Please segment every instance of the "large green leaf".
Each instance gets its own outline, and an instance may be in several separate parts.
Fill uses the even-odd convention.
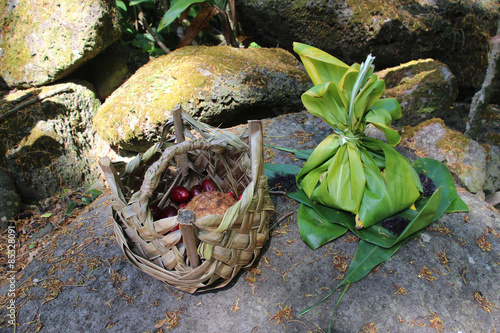
[[[287,196],[313,209],[324,219],[332,223],[338,224],[345,227],[354,232],[358,234],[357,230],[355,228],[355,222],[354,215],[348,212],[341,210],[333,208],[320,204],[316,203],[312,200],[301,190],[297,190],[296,192],[292,193],[288,193]]]
[[[148,3],[152,1],[150,0],[131,0],[129,3],[130,6],[134,6],[139,4],[147,2]]]
[[[272,178],[273,177],[277,174],[289,175],[289,174],[293,175],[297,175],[298,171],[299,173],[301,169],[299,166],[291,164],[278,164],[264,163],[264,166],[265,174],[268,178]]]
[[[366,187],[364,191],[361,205],[359,211],[360,226],[366,228],[407,208],[411,207],[420,195],[421,187],[419,178],[415,171],[407,159],[400,154],[391,146],[379,140],[371,138],[366,138],[361,141],[362,146],[359,150],[363,165],[366,178]],[[367,149],[374,151],[383,151],[385,158],[385,167],[384,171],[385,177],[381,177],[380,171],[368,152]]]
[[[269,144],[263,144],[266,146],[276,149],[288,152],[295,154],[296,157],[300,159],[308,159],[311,155],[314,149],[301,150],[297,149],[288,148],[284,147],[280,147]]]
[[[362,120],[364,116],[368,111],[374,104],[382,95],[385,89],[385,82],[376,78],[378,77],[374,74],[375,75],[370,76],[368,81],[361,90],[356,97],[354,101],[354,111],[357,118]],[[364,130],[364,126],[361,129],[362,132]]]
[[[198,3],[204,2],[204,0],[172,0],[170,6],[169,10],[165,13],[160,22],[157,31],[159,32],[171,24],[175,19],[179,18],[182,13],[193,4]]]
[[[453,177],[447,167],[442,163],[434,159],[426,158],[421,158],[413,163],[415,169],[419,174],[423,173],[428,177],[432,179],[436,187],[442,187],[443,199],[446,203],[439,210],[436,219],[440,218],[444,213],[461,212],[468,212],[469,208],[458,195]]]
[[[397,215],[407,218],[410,222],[400,236],[395,235],[382,227],[382,223],[380,222],[368,228],[357,230],[355,227],[355,219],[354,215],[342,210],[331,208],[313,201],[301,190],[287,195],[297,201],[312,208],[321,216],[332,223],[338,224],[347,228],[364,240],[371,243],[385,248],[389,248],[409,237],[438,219],[449,209],[455,201],[461,201],[457,205],[461,210],[456,211],[467,211],[468,209],[458,196],[455,189],[453,179],[447,168],[443,164],[438,161],[426,158],[417,160],[414,164],[419,172],[427,172],[427,176],[432,179],[439,188],[430,198],[425,198],[418,200],[415,204],[417,211],[410,208],[397,213]],[[420,169],[427,166],[430,169]]]
[[[314,250],[326,243],[335,239],[345,234],[348,229],[340,225],[331,223],[325,220],[313,209],[305,205],[301,204],[299,207],[297,215],[300,234],[303,241]]]
[[[299,180],[310,171],[316,168],[321,165],[326,161],[332,158],[333,155],[336,154],[340,146],[340,137],[336,134],[332,134],[327,137],[315,148],[307,159],[307,161],[298,175]]]
[[[331,164],[334,157],[331,158],[315,168],[309,172],[307,172],[303,178],[299,172],[297,179],[298,187],[304,191],[309,197],[311,197],[320,184]]]
[[[447,204],[442,199],[441,189],[438,189],[429,199],[424,201],[425,205],[421,207],[416,211],[410,208],[398,213],[397,215],[407,218],[411,221],[409,223],[400,236],[394,235],[384,228],[380,222],[365,230],[359,231],[359,236],[366,241],[385,248],[391,248],[396,244],[408,238],[411,238],[413,234],[423,229],[436,220],[435,218],[437,214],[438,209]]]
[[[358,212],[362,197],[365,184],[365,176],[363,170],[361,161],[355,143],[351,142],[347,142],[340,146],[338,151],[334,156],[325,174],[325,176],[318,187],[312,192],[311,199],[328,206],[356,213]]]
[[[326,82],[334,82],[338,84],[350,66],[346,64],[338,59],[323,51],[308,45],[302,43],[294,42],[293,45],[294,51],[299,55],[304,66],[311,79],[315,85]]]
[[[344,211],[322,205],[314,202],[302,191],[299,190],[293,193],[286,194],[291,198],[315,210],[323,219],[332,223],[340,225],[348,229],[367,242],[386,248],[390,248],[427,226],[435,220],[436,210],[441,204],[445,204],[442,199],[440,190],[436,191],[430,199],[424,200],[424,204],[416,211],[412,209],[408,209],[397,214],[403,217],[407,218],[411,221],[400,236],[394,234],[382,227],[382,222],[365,229],[357,230],[355,226],[355,219],[354,215]]]
[[[346,72],[339,83],[337,85],[343,96],[346,101],[350,101],[351,97],[356,94],[353,92],[356,88],[356,84],[358,80],[360,65],[358,64],[353,64]],[[359,85],[357,88],[360,89]]]
[[[387,110],[383,109],[371,109],[365,116],[364,120],[367,124],[371,123],[372,124],[384,133],[388,143],[394,146],[400,142],[401,138],[398,131],[394,129],[389,126],[392,120],[391,115]]]
[[[316,85],[308,90],[301,97],[302,101],[307,110],[314,115],[323,118],[330,126],[344,131],[347,127],[347,103],[339,89],[336,85],[330,82],[329,82]]]
[[[354,258],[349,267],[349,269],[343,281],[342,280],[336,289],[345,284],[350,284],[360,280],[365,276],[375,267],[379,264],[389,259],[409,238],[408,238],[403,241],[394,245],[390,248],[384,248],[362,240],[358,244]],[[418,236],[418,234],[414,234],[412,238]]]
[[[383,109],[387,111],[391,114],[392,120],[394,120],[398,119],[402,117],[402,112],[401,107],[399,103],[396,99],[392,98],[383,98],[375,102],[371,109],[375,110],[378,109]],[[387,123],[388,126],[391,123]]]

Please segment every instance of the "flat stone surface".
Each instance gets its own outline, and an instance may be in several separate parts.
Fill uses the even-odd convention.
[[[268,243],[255,267],[245,270],[226,288],[193,295],[178,291],[143,273],[126,261],[113,236],[109,193],[101,196],[66,227],[55,230],[51,238],[46,238],[46,245],[16,279],[19,332],[59,332],[159,332],[177,324],[172,332],[327,332],[329,320],[341,290],[336,291],[331,297],[308,313],[299,316],[299,312],[318,301],[337,285],[355,253],[357,242],[351,232],[313,252],[302,241],[298,230],[296,214],[299,205],[287,197],[273,196],[277,212],[271,223],[290,212],[294,213],[274,228]],[[406,243],[394,256],[349,288],[335,312],[333,326],[334,332],[378,332],[490,332],[500,328],[500,265],[499,212],[475,196],[460,188],[459,195],[472,208],[469,213],[447,214],[424,230],[421,236]],[[265,120],[266,142],[291,148],[307,148],[316,144],[329,132],[328,126],[305,112]],[[266,148],[266,159],[279,163],[303,163],[285,152]],[[12,327],[6,327],[6,310],[3,306],[0,310],[0,332],[13,332]],[[3,300],[8,290],[7,283],[0,290]],[[475,300],[475,292],[484,298]],[[289,309],[291,317],[283,316]]]

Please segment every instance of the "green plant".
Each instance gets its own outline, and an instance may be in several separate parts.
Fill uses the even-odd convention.
[[[180,17],[194,4],[202,4],[202,8],[196,16],[189,27],[184,38],[179,44],[182,46],[189,45],[196,35],[205,28],[209,20],[218,15],[222,16],[221,23],[223,28],[223,32],[226,44],[236,47],[238,46],[232,26],[231,21],[235,27],[236,25],[236,20],[234,0],[208,0],[204,1],[196,0],[172,0],[171,6],[170,8],[161,19],[158,29],[160,31],[171,24],[176,19]],[[231,18],[229,17],[227,9],[228,7],[230,8]]]
[[[206,1],[194,0],[133,0],[127,1],[117,0],[122,27],[127,37],[127,42],[154,57],[168,53],[173,49],[189,45],[197,38],[201,44],[208,45],[222,42],[214,37],[214,34],[206,31],[215,31],[215,35],[222,31],[224,41],[227,45],[238,46],[233,27],[237,25],[234,6],[234,0],[210,0]]]

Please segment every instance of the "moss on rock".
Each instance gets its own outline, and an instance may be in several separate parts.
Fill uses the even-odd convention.
[[[24,100],[33,98],[63,88],[63,91],[50,97],[37,101],[19,110],[6,118],[0,127],[0,154],[6,158],[0,159],[0,167],[8,170],[12,174],[19,192],[26,202],[39,200],[58,192],[62,186],[80,187],[88,185],[98,179],[97,164],[92,154],[94,143],[94,134],[92,128],[92,120],[100,104],[93,91],[82,84],[66,83],[57,85],[9,92],[4,91],[0,93],[0,114],[3,114],[19,104],[20,99]]]
[[[498,1],[486,0],[464,1],[460,0],[440,1],[412,0],[375,0],[371,1],[357,0],[336,1],[322,0],[307,1],[303,0],[280,1],[272,0],[238,1],[238,8],[242,14],[239,18],[246,33],[254,37],[260,45],[271,47],[277,45],[291,51],[293,41],[303,42],[317,47],[347,63],[362,62],[370,52],[377,58],[375,62],[377,68],[388,68],[416,59],[434,58],[447,64],[455,75],[461,88],[474,91],[482,82],[488,63],[488,55],[489,51],[488,38],[495,34],[499,15]]]
[[[401,119],[395,122],[396,126],[409,125],[414,126],[424,120],[440,116],[447,111],[456,98],[458,93],[458,86],[455,78],[447,66],[437,61],[431,59],[411,61],[402,65],[384,70],[377,73],[378,77],[385,80],[386,86],[385,97],[397,98],[402,108],[403,116]]]
[[[0,21],[3,25],[0,40],[0,47],[2,51],[0,55],[0,75],[3,79],[2,86],[27,88],[33,86],[38,86],[52,82],[70,73],[87,60],[92,57],[119,38],[121,34],[115,2],[110,0],[58,1],[45,1],[25,0],[2,12],[3,17]]]
[[[457,180],[471,192],[476,193],[482,191],[486,177],[486,161],[487,155],[483,147],[475,141],[468,138],[462,133],[447,128],[441,119],[430,119],[414,127],[405,127],[402,132],[404,137],[412,140],[414,147],[418,147],[418,151],[420,155],[438,160],[446,164],[452,173],[456,176]]]
[[[300,69],[298,61],[289,53],[281,49],[268,49],[260,48],[240,49],[223,46],[214,47],[192,46],[179,49],[168,55],[159,57],[141,68],[108,98],[99,110],[94,122],[97,134],[110,143],[136,150],[143,148],[133,148],[137,143],[152,144],[159,133],[159,128],[170,116],[170,111],[178,104],[204,122],[220,125],[230,124],[241,120],[263,116],[262,111],[267,111],[271,108],[294,111],[301,108],[300,96],[311,84],[305,72]]]

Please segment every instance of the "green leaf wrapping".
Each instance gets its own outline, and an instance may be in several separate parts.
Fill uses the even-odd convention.
[[[299,55],[306,70],[315,85],[324,82],[332,82],[339,83],[345,73],[349,68],[349,66],[331,55],[323,51],[305,44],[295,42],[293,45],[295,52]]]
[[[323,179],[320,178],[319,186],[314,189],[311,195],[312,199],[322,204],[332,207],[356,213],[359,209],[365,184],[365,177],[361,161],[355,143],[348,142],[341,146],[333,157],[326,171],[322,174]],[[306,185],[303,180],[302,184]]]
[[[366,186],[363,193],[362,203],[359,210],[359,218],[358,227],[368,227],[396,213],[412,206],[415,201],[419,198],[422,190],[419,178],[417,174],[406,158],[401,155],[391,146],[376,139],[370,138],[366,138],[360,142],[364,147],[359,148],[366,178]],[[382,152],[385,158],[384,177],[372,158],[369,151],[374,151],[378,153]]]
[[[413,163],[416,172],[420,173],[424,173],[427,177],[431,178],[436,186],[441,188],[444,197],[447,203],[446,207],[441,207],[437,213],[435,220],[441,217],[444,213],[463,212],[468,212],[469,208],[458,195],[453,178],[446,165],[436,160],[428,158],[421,158]]]
[[[445,210],[449,202],[449,197],[443,196],[441,191],[442,186],[430,198],[422,200],[421,204],[417,210],[407,209],[397,214],[410,220],[410,222],[401,235],[398,236],[383,228],[380,222],[368,228],[359,230],[355,228],[355,216],[344,211],[328,207],[314,202],[306,196],[304,192],[298,191],[287,195],[304,205],[305,205],[315,210],[324,220],[347,228],[363,240],[381,247],[390,248],[416,232],[424,228],[437,219],[436,211],[441,210]],[[322,237],[328,237],[326,234]]]
[[[396,145],[400,140],[400,133],[390,127],[392,120],[401,117],[401,109],[396,99],[380,99],[385,89],[385,83],[374,74],[371,64],[374,59],[370,54],[365,63],[349,66],[322,51],[300,43],[294,43],[295,49],[303,61],[307,71],[316,85],[301,96],[306,109],[314,115],[322,118],[333,127],[335,133],[326,138],[313,152],[297,177],[297,184],[311,199],[326,206],[344,210],[358,215],[357,228],[366,228],[396,213],[412,206],[421,194],[420,180],[408,160],[395,151],[391,146],[376,139],[367,138],[363,133],[367,125],[372,124],[383,131],[389,144]]]
[[[388,259],[408,240],[419,235],[424,228],[447,212],[469,210],[464,202],[458,197],[453,179],[446,166],[436,160],[420,159],[412,165],[391,146],[399,143],[401,139],[397,130],[391,128],[392,121],[401,117],[401,107],[395,99],[381,99],[386,85],[374,75],[371,64],[375,58],[369,55],[364,63],[349,66],[325,52],[304,44],[294,43],[294,49],[299,55],[315,86],[302,95],[302,100],[307,110],[314,115],[322,118],[333,127],[334,133],[318,145],[296,177],[299,190],[287,195],[301,203],[298,213],[299,227],[302,239],[313,249],[344,234],[349,229],[361,238],[357,250],[346,277],[338,286],[348,285],[361,279],[377,265]],[[410,221],[400,235],[395,235],[383,227],[383,220],[396,215],[406,218]],[[433,180],[438,189],[428,199],[424,196],[418,173],[423,173]],[[370,124],[381,130],[387,139],[388,144],[376,139],[365,137],[365,128]],[[333,291],[316,304],[322,303]]]
[[[342,137],[333,133],[319,144],[297,176],[299,186],[312,200],[327,206],[348,211],[354,214],[359,214],[359,220],[358,227],[368,227],[411,206],[420,197],[421,185],[417,174],[407,159],[398,153],[392,146],[373,138],[364,138],[358,141],[348,141],[341,145]],[[383,168],[384,176],[381,172],[379,168]]]
[[[343,235],[347,232],[347,228],[337,224],[333,224],[323,218],[313,209],[305,205],[300,205],[297,213],[299,230],[302,239],[311,249],[315,250],[324,244],[337,238]]]
[[[331,126],[343,130],[347,129],[348,124],[347,113],[347,109],[348,107],[347,102],[335,84],[327,83],[322,83],[315,86],[304,93],[301,98],[303,103],[311,114],[322,118]]]

